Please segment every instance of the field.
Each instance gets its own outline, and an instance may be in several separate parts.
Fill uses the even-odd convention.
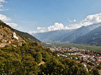
[[[77,44],[70,44],[66,43],[56,42],[57,43],[44,44],[45,47],[61,47],[65,48],[69,47],[67,48],[71,47],[75,47],[81,49],[86,49],[94,51],[101,51],[101,46],[97,46],[89,45]]]

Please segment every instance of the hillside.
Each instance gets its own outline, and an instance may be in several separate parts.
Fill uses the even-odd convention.
[[[94,45],[101,46],[101,26],[97,28],[88,33],[83,36],[78,38],[79,39],[74,40],[73,43],[83,44],[87,44]]]
[[[0,47],[11,46],[22,46],[22,44],[27,42],[28,41],[34,41],[39,42],[37,39],[30,35],[26,33],[18,31],[14,29],[13,29],[9,26],[4,23],[5,22],[0,21]]]
[[[70,42],[88,33],[94,29],[100,26],[101,26],[101,23],[96,23],[98,24],[93,24],[88,26],[84,26],[80,28],[72,30],[65,30],[53,31],[42,33],[33,34],[33,36],[34,36],[43,42]]]
[[[9,26],[4,23],[5,22],[0,21],[0,47],[1,45],[0,50],[0,75],[61,75],[59,74],[64,75],[88,75],[91,73],[89,72],[87,72],[84,66],[81,64],[76,63],[76,61],[75,60],[71,60],[64,57],[57,57],[57,54],[52,52],[47,48],[43,48],[39,43],[37,43],[38,40],[26,33],[21,32],[13,29]],[[92,71],[91,71],[92,74],[94,72]]]
[[[0,47],[11,46],[21,46],[24,42],[25,44],[25,40],[23,40],[20,36],[15,33],[14,29],[13,29],[9,26],[4,23],[5,22],[0,21]]]

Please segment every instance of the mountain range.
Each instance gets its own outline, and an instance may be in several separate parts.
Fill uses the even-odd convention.
[[[81,43],[86,44],[94,45],[101,46],[101,26],[97,28],[86,34],[80,37],[73,41],[74,43],[83,44]]]
[[[69,30],[60,30],[47,32],[34,34],[32,35],[34,36],[43,42],[64,42],[75,43],[79,43],[79,41],[80,41],[80,45],[81,43],[84,44],[89,44],[93,45],[92,42],[96,41],[94,40],[93,39],[91,43],[86,42],[88,43],[83,42],[85,41],[81,41],[83,40],[86,38],[84,38],[81,40],[78,40],[79,39],[80,39],[85,36],[88,37],[90,36],[88,35],[93,35],[91,33],[95,32],[92,30],[96,30],[94,29],[98,30],[98,29],[101,25],[101,23],[95,23],[97,24],[93,24],[88,26],[83,26],[77,29]],[[88,41],[90,39],[89,37]],[[99,33],[101,33],[100,31]],[[96,43],[95,45],[97,45]]]

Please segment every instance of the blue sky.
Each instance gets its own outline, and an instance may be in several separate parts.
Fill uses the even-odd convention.
[[[9,24],[14,28],[22,31],[29,32],[29,31],[33,33],[36,32],[41,32],[57,30],[63,29],[67,29],[78,28],[83,25],[92,24],[98,22],[100,22],[101,5],[101,0],[0,0],[0,5],[3,5],[0,8],[0,15],[1,13],[0,19]],[[92,17],[88,15],[92,15],[94,17],[89,21],[90,22],[86,24],[87,21],[88,22],[87,16],[91,18]],[[98,18],[100,19],[95,22],[91,22],[91,20],[98,19]],[[3,16],[7,17],[5,19],[4,18],[2,19]],[[8,20],[4,20],[7,18]],[[83,24],[81,24],[82,22],[83,20]],[[86,22],[85,21],[86,19]]]

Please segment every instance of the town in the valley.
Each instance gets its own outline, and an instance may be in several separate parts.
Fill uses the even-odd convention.
[[[82,63],[88,71],[88,67],[87,66],[91,67],[89,68],[94,68],[99,66],[101,63],[101,51],[94,51],[85,49],[81,49],[74,47],[67,48],[57,47],[53,47],[51,48],[50,46],[50,50],[53,52],[57,52],[57,56],[60,56],[65,57],[69,59],[73,59],[76,60],[77,63]]]

